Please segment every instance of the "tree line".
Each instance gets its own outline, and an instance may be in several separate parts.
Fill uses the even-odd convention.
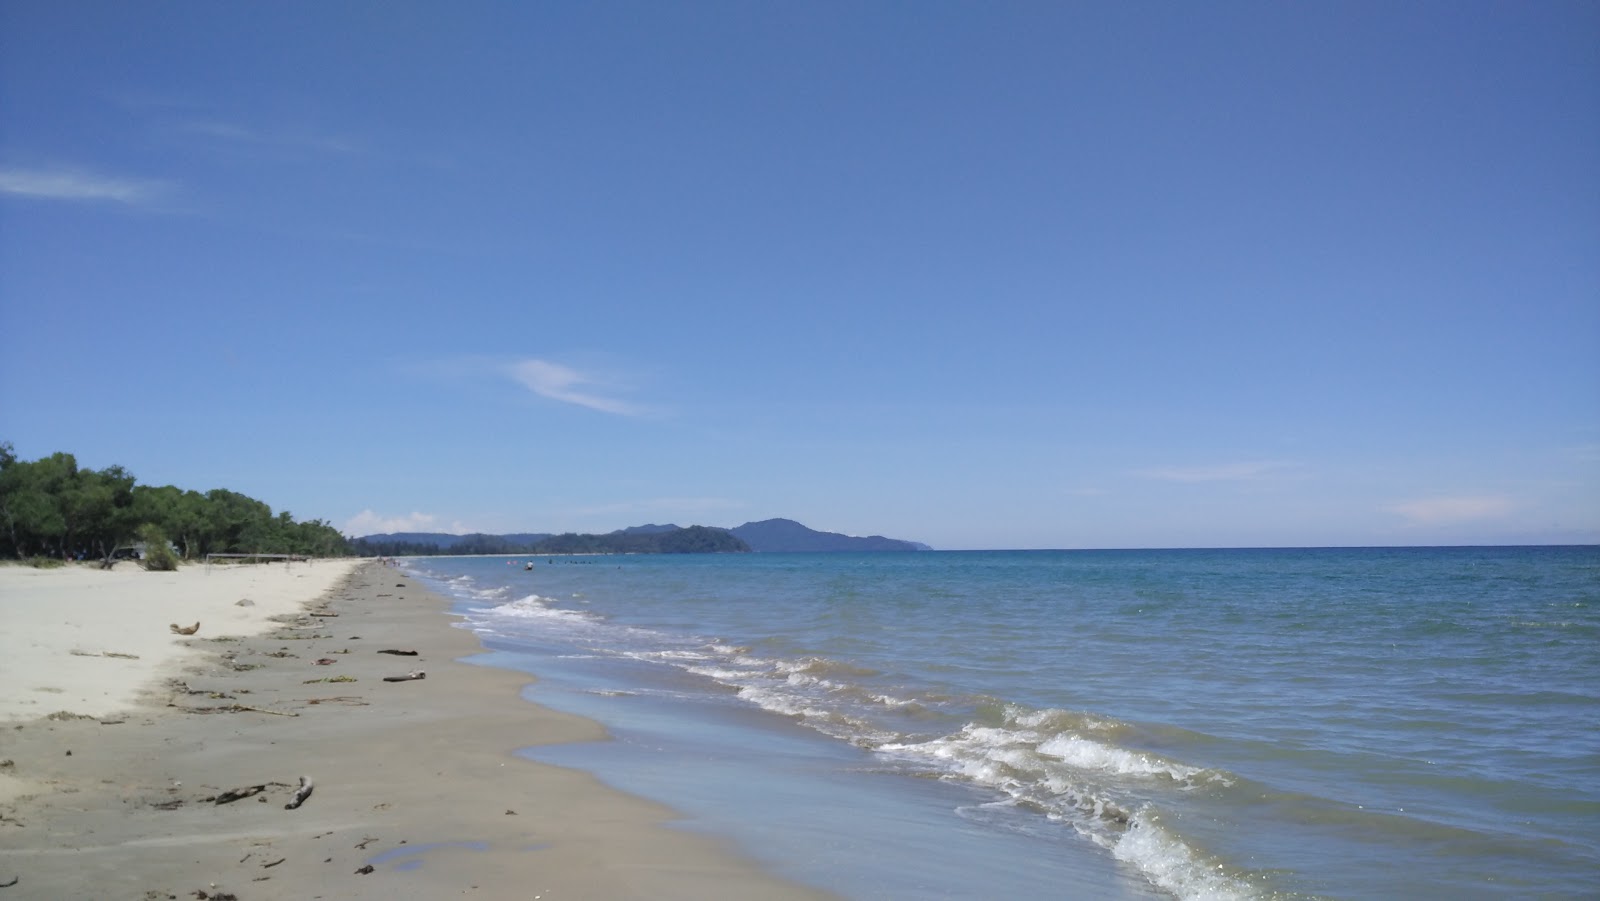
[[[72,454],[58,452],[34,461],[18,460],[10,442],[0,442],[0,556],[22,559],[34,557],[112,561],[119,550],[130,548],[135,541],[171,543],[184,559],[196,559],[212,553],[274,553],[307,556],[335,556],[349,553],[348,541],[336,528],[319,519],[299,523],[286,510],[275,515],[268,504],[224,488],[201,492],[170,486],[141,486],[125,468],[115,465],[99,470],[80,467]]]
[[[710,553],[749,552],[749,545],[725,529],[697,526],[691,526],[662,532],[591,534],[569,533],[544,537],[532,542],[511,541],[503,536],[480,534],[465,535],[445,546],[436,543],[387,540],[354,539],[350,543],[352,553],[363,555],[401,556],[484,555]]]

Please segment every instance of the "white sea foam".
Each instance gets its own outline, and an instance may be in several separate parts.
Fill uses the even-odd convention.
[[[713,666],[691,666],[686,668],[689,672],[708,677],[718,682],[731,687],[738,687],[745,673],[739,671]]]
[[[497,606],[488,611],[492,615],[503,617],[526,618],[564,617],[585,618],[583,614],[551,606],[551,599],[542,597],[536,594],[531,594]]]
[[[818,675],[823,674],[857,677],[869,677],[879,675],[878,671],[849,664],[844,662],[816,656],[809,656],[793,660],[780,660],[772,662],[772,668],[781,673]]]
[[[884,744],[879,750],[890,755],[939,762],[948,773],[1004,793],[1009,799],[1044,810],[1051,819],[1063,822],[1139,869],[1155,884],[1188,901],[1226,901],[1257,896],[1248,883],[1227,872],[1164,827],[1148,805],[1131,812],[1134,802],[1127,787],[1148,779],[1169,779],[1181,782],[1202,778],[1223,778],[1217,773],[1169,761],[1152,754],[1120,748],[1077,734],[1048,732],[1020,726],[1086,725],[1083,717],[1063,711],[1012,711],[1005,726],[968,724],[955,733],[927,741]],[[1107,731],[1110,723],[1101,722],[1098,730]]]
[[[550,600],[533,593],[502,604],[473,611],[466,616],[467,625],[477,631],[499,635],[504,627],[519,622],[540,621],[552,624],[574,626],[580,625],[587,626],[596,621],[590,614],[550,606]]]
[[[686,661],[704,661],[712,658],[699,651],[676,649],[652,650],[628,651],[624,652],[623,656],[643,660],[647,660],[677,664]]]
[[[1204,770],[1164,760],[1152,755],[1109,746],[1099,742],[1072,735],[1057,735],[1042,741],[1037,748],[1039,754],[1057,759],[1080,769],[1099,770],[1120,775],[1145,776],[1163,776],[1178,781],[1186,781],[1202,774]]]
[[[1166,829],[1160,822],[1159,817],[1144,809],[1135,814],[1126,830],[1109,846],[1114,856],[1135,866],[1156,885],[1187,901],[1247,901],[1260,896],[1248,883],[1228,872],[1223,865],[1207,858]]]
[[[771,691],[760,687],[747,685],[738,689],[739,696],[767,710],[789,716],[803,717],[813,712],[801,699],[788,693]]]

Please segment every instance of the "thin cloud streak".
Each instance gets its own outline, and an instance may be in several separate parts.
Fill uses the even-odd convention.
[[[1136,471],[1136,475],[1149,479],[1187,483],[1234,481],[1256,481],[1280,475],[1292,468],[1292,464],[1272,461],[1260,461],[1192,467],[1162,467]]]
[[[293,132],[265,132],[226,122],[209,121],[191,121],[179,126],[182,131],[204,137],[238,144],[343,154],[357,153],[359,149],[355,144],[340,138]]]
[[[344,534],[354,537],[361,537],[366,535],[411,532],[438,532],[452,534],[468,534],[473,531],[458,521],[446,526],[439,523],[439,518],[432,514],[417,512],[395,516],[386,516],[369,509],[365,509],[346,521],[341,530]]]
[[[1510,498],[1502,496],[1445,496],[1408,500],[1383,507],[1384,511],[1402,516],[1415,525],[1430,526],[1449,525],[1498,518],[1511,511],[1515,504]]]
[[[506,371],[511,378],[539,396],[615,415],[630,416],[643,416],[646,410],[635,405],[595,393],[584,386],[597,386],[597,379],[569,367],[543,360],[529,359],[508,366]]]
[[[50,171],[6,168],[0,170],[0,193],[42,199],[74,201],[109,201],[135,205],[154,199],[167,187],[163,182],[109,177],[77,171],[63,170]]]

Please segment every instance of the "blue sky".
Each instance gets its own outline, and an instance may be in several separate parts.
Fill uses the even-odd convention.
[[[941,548],[1363,545],[1600,542],[1600,6],[1589,2],[1091,3],[1051,2],[61,3],[0,1],[0,437],[29,459],[65,449],[87,466],[125,465],[144,483],[229,488],[350,531],[604,531],[651,521],[725,526],[782,515],[825,530],[916,539]]]

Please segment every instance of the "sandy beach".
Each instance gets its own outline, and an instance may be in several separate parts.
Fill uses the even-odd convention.
[[[336,562],[186,569],[176,574],[145,573],[127,564],[115,571],[0,569],[0,899],[357,898],[819,898],[827,895],[778,880],[715,839],[672,828],[673,811],[605,787],[586,773],[518,759],[513,750],[535,744],[604,740],[597,724],[519,700],[526,675],[460,661],[480,650],[473,634],[451,627],[446,601],[379,563]],[[306,778],[312,791],[291,810]],[[191,637],[172,632],[199,623]]]

